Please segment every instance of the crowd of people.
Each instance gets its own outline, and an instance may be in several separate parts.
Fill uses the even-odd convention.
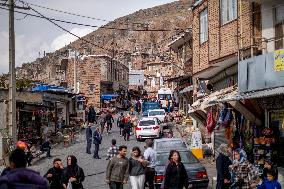
[[[246,152],[242,149],[237,149],[233,150],[225,144],[221,144],[218,150],[219,154],[216,160],[217,180],[217,184],[216,189],[248,189],[252,188],[265,189],[281,189],[281,185],[278,181],[278,173],[277,169],[270,160],[266,160],[261,175],[259,170],[252,164],[247,160],[247,156]]]

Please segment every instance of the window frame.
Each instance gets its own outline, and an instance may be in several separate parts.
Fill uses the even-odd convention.
[[[209,37],[208,36],[209,29],[208,16],[208,8],[206,8],[202,10],[199,14],[199,38],[200,44],[202,44],[206,42],[207,42]],[[203,33],[202,32],[201,26],[202,28],[202,22],[207,23],[207,28],[206,26],[204,30],[207,30],[204,33],[204,40],[202,37]],[[203,12],[205,15],[202,15]],[[204,19],[205,21],[202,20]],[[206,32],[206,36],[205,34]],[[205,13],[206,11],[206,14]]]
[[[238,17],[238,0],[224,0],[220,0],[219,11],[220,9],[220,25],[222,26],[227,24],[237,19]],[[226,20],[224,19],[225,17],[225,15],[223,15],[224,11],[223,12],[224,5],[223,7],[223,2],[224,2],[226,1],[226,12],[225,10],[226,14]],[[230,8],[232,8],[232,11],[233,12],[230,12]],[[233,9],[234,6],[233,5],[235,4],[235,9]],[[230,18],[230,16],[232,13],[232,18]],[[232,7],[230,7],[231,5]]]

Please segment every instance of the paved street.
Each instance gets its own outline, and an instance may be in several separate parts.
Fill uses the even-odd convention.
[[[38,171],[43,175],[48,169],[48,168],[52,166],[52,162],[54,158],[60,158],[63,160],[63,164],[66,165],[66,157],[71,154],[77,156],[79,166],[81,166],[85,172],[86,178],[83,184],[86,189],[96,189],[98,188],[103,189],[108,188],[105,182],[105,172],[108,160],[105,160],[106,156],[106,152],[108,148],[111,144],[111,139],[114,138],[117,140],[117,145],[127,145],[128,149],[128,156],[129,158],[131,149],[135,146],[139,146],[143,152],[144,142],[137,142],[135,138],[132,135],[130,141],[124,141],[123,138],[119,136],[119,130],[115,124],[110,135],[103,134],[103,139],[101,147],[99,154],[102,159],[97,160],[93,159],[93,155],[85,154],[86,149],[86,145],[84,131],[78,136],[77,142],[69,147],[65,148],[59,146],[52,150],[52,154],[53,158],[49,159],[45,158],[41,160],[36,162],[31,168]],[[132,188],[128,186],[124,188]],[[87,176],[91,174],[93,176]]]

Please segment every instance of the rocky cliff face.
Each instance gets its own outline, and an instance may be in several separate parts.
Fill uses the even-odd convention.
[[[134,13],[117,19],[109,23],[95,31],[83,37],[83,40],[78,40],[63,48],[52,53],[47,54],[44,58],[38,59],[34,62],[23,64],[21,68],[17,68],[17,78],[26,78],[32,80],[38,80],[47,83],[59,84],[61,80],[64,80],[64,67],[60,61],[68,56],[68,49],[75,49],[85,55],[96,54],[106,54],[115,58],[126,64],[131,63],[132,69],[138,69],[145,68],[145,64],[148,62],[172,61],[176,58],[167,50],[166,46],[177,34],[191,26],[190,0],[182,0],[179,1],[139,11]]]

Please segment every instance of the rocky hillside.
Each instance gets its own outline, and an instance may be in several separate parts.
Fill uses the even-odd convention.
[[[126,64],[131,63],[133,68],[138,69],[145,67],[145,62],[166,61],[172,58],[166,48],[166,45],[178,34],[183,30],[191,27],[191,23],[190,0],[181,0],[175,2],[135,12],[132,14],[119,18],[109,23],[93,32],[63,48],[47,55],[31,63],[25,63],[21,68],[17,68],[17,74],[18,78],[26,78],[32,80],[39,80],[48,83],[58,83],[59,80],[64,80],[61,71],[61,60],[67,57],[68,52],[67,49],[75,49],[80,52],[87,55],[92,54],[107,54],[116,58]]]

